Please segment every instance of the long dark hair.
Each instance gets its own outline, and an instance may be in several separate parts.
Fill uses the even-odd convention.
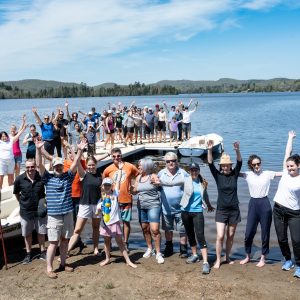
[[[297,154],[295,154],[287,158],[286,162],[291,161],[293,161],[298,167],[300,163],[300,156]]]

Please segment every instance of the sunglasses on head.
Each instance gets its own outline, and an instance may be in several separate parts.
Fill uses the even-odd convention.
[[[166,163],[172,163],[170,162],[174,163],[178,160],[175,159],[173,160],[166,160]]]

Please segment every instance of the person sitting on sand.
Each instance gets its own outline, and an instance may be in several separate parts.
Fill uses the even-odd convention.
[[[288,271],[294,267],[294,264],[291,259],[291,253],[289,245],[287,229],[289,228],[291,237],[296,267],[294,274],[294,277],[300,278],[300,199],[300,176],[299,172],[300,162],[300,156],[297,154],[291,155],[293,140],[296,136],[295,131],[291,131],[290,130],[283,163],[283,172],[282,177],[279,183],[277,191],[274,198],[275,206],[274,204],[273,213],[274,223],[279,245],[283,256],[286,259],[282,266],[282,270]]]
[[[102,209],[102,214],[107,214],[107,220],[103,217],[100,228],[100,235],[104,237],[104,249],[106,257],[105,260],[100,263],[100,266],[104,266],[110,263],[111,240],[113,236],[114,237],[123,256],[124,256],[127,265],[133,268],[138,267],[133,263],[132,263],[127,253],[125,244],[122,237],[122,232],[120,222],[120,215],[119,211],[118,198],[120,185],[122,174],[121,168],[117,173],[115,186],[113,189],[113,180],[108,177],[104,178],[102,184],[102,202],[109,198],[110,203],[104,207],[109,209],[109,213]],[[98,203],[97,207],[102,207],[102,203]]]
[[[222,154],[219,165],[221,170],[217,170],[213,162],[212,150],[213,146],[213,141],[209,139],[207,146],[208,150],[207,159],[210,170],[216,182],[218,193],[216,216],[215,218],[217,231],[216,248],[216,254],[217,258],[214,267],[218,269],[221,264],[221,257],[225,232],[227,232],[226,251],[225,261],[230,264],[233,263],[229,258],[237,225],[241,220],[238,197],[237,194],[237,181],[242,165],[242,159],[239,147],[239,142],[235,142],[233,145],[235,152],[236,150],[237,162],[235,168],[231,168],[233,164],[229,155],[225,153]]]
[[[244,178],[248,184],[249,192],[251,197],[249,202],[245,238],[245,246],[246,258],[239,262],[242,265],[248,263],[250,260],[251,251],[253,240],[257,230],[258,222],[261,226],[262,252],[259,263],[255,266],[262,267],[265,265],[265,257],[269,252],[270,231],[272,220],[272,208],[268,196],[268,194],[271,182],[276,176],[281,176],[281,173],[270,171],[263,171],[261,165],[261,158],[256,155],[250,155],[248,161],[248,167],[251,171],[240,173],[240,177]]]

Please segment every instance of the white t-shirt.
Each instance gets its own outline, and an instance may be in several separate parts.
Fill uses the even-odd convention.
[[[120,214],[119,209],[118,198],[119,192],[116,190],[114,190],[112,195],[111,196],[111,203],[110,220],[106,223],[104,224],[109,225],[111,225],[119,221],[120,221]]]
[[[158,121],[167,121],[167,116],[166,112],[160,112],[159,110],[158,115]]]
[[[183,123],[190,123],[191,121],[191,114],[192,114],[197,110],[195,109],[194,109],[190,111],[184,110],[186,111],[182,111],[183,121]]]
[[[275,172],[271,171],[263,171],[259,173],[256,173],[252,171],[248,171],[244,173],[243,174],[243,178],[247,181],[249,189],[250,196],[253,198],[262,198],[267,196],[270,188],[271,180],[273,180],[275,176]]]
[[[5,142],[1,140],[0,141],[0,147],[1,159],[7,160],[11,160],[14,159],[13,150],[13,141],[10,139],[9,141]]]
[[[293,177],[289,175],[287,170],[285,169],[283,172],[283,174],[278,186],[278,188],[274,198],[274,202],[278,203],[278,204],[290,209],[294,210],[298,210],[300,209],[299,205],[300,193],[300,175]]]

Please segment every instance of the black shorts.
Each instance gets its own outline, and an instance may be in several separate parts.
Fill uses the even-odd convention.
[[[134,133],[134,127],[127,127],[127,132],[130,133]]]
[[[44,148],[50,155],[54,155],[54,142],[53,140],[51,141],[44,141]]]
[[[115,131],[115,129],[112,129],[112,131],[111,129],[109,133],[108,130],[105,130],[105,133],[108,134],[113,134]]]
[[[160,131],[161,131],[165,132],[166,130],[166,122],[164,121],[158,121],[158,126],[157,130]]]
[[[237,223],[241,222],[241,217],[239,208],[237,209],[219,210],[218,209],[216,210],[215,221],[221,223],[232,225],[239,224]]]
[[[154,132],[154,126],[149,126],[151,127],[146,126],[145,129],[145,131],[147,135],[155,133]]]

